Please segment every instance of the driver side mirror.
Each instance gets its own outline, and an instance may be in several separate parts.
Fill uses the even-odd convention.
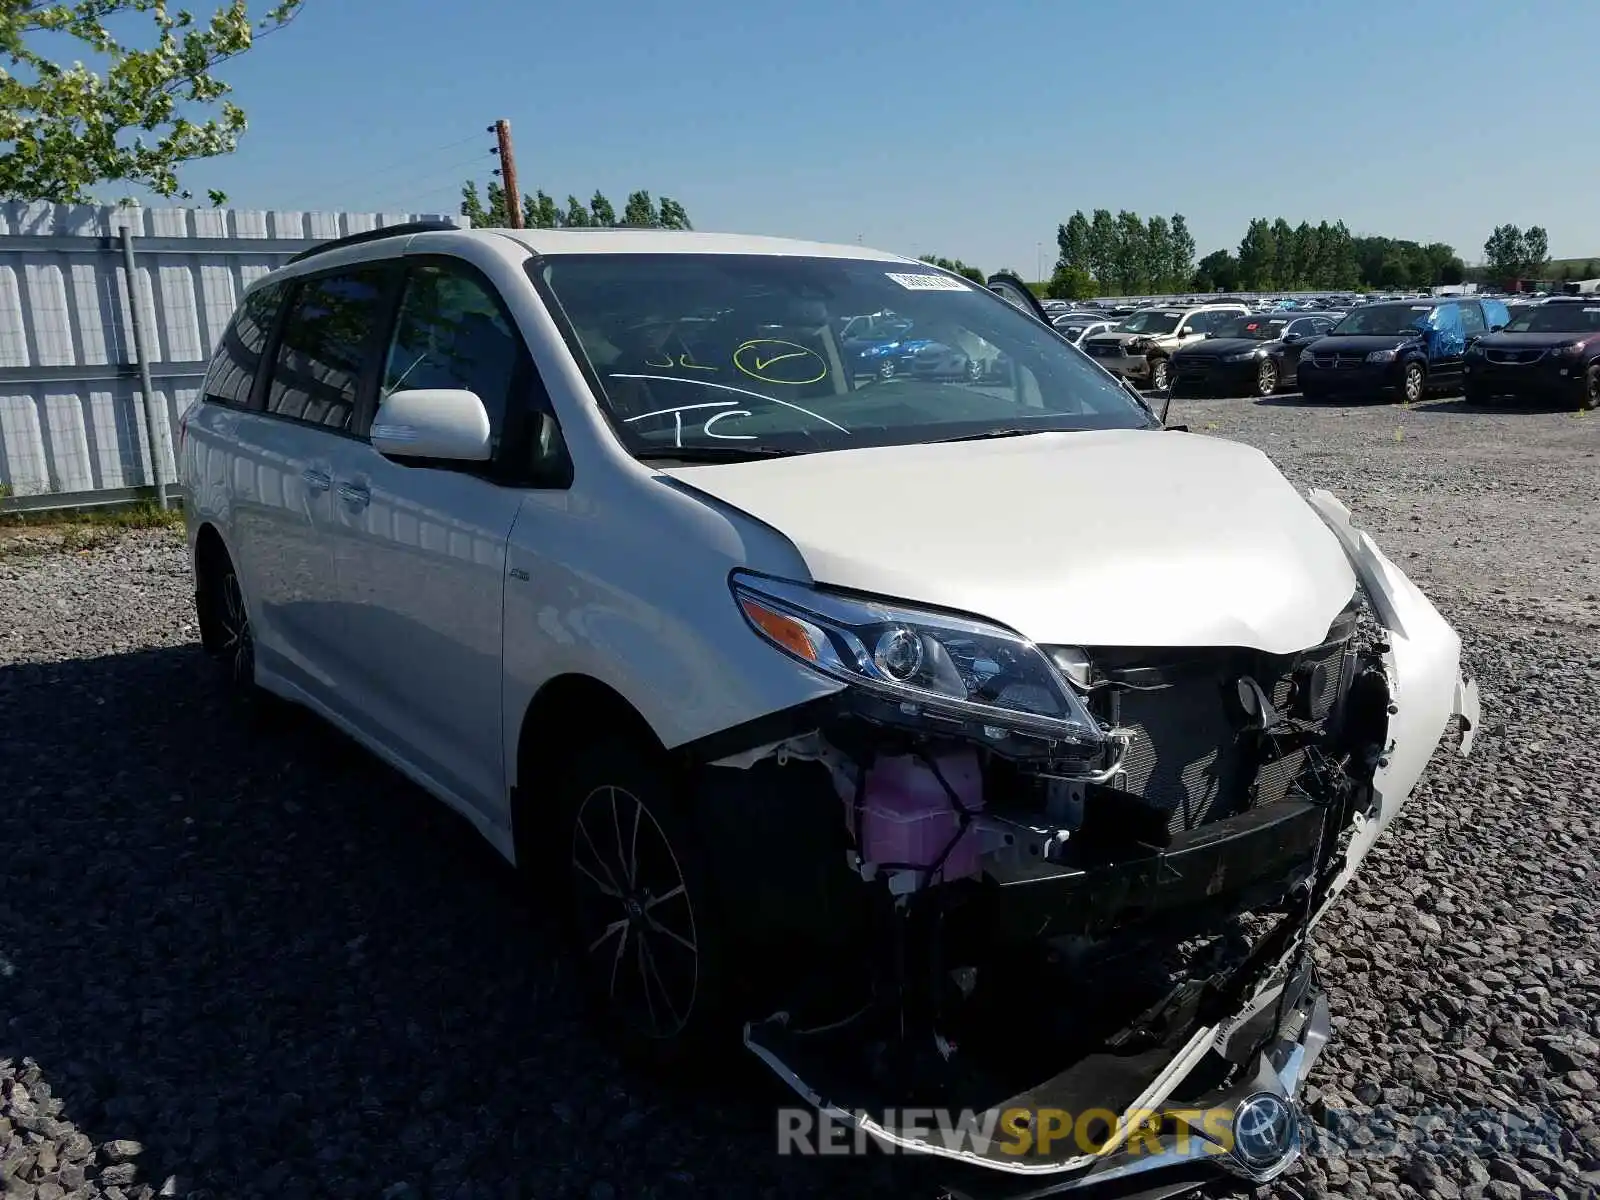
[[[1298,332],[1287,332],[1279,339],[1285,344],[1292,344],[1300,342],[1305,336]]]
[[[371,425],[370,438],[373,448],[388,458],[430,459],[457,462],[486,462],[492,457],[492,431],[486,408],[476,393],[462,389],[413,389],[393,392],[380,403]]]
[[[1504,324],[1494,324],[1489,326],[1489,332],[1496,333],[1504,330],[1505,326]]]

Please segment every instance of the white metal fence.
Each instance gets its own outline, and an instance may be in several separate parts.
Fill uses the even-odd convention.
[[[327,239],[408,221],[430,219],[467,223],[455,215],[270,212],[226,209],[157,209],[0,203],[0,510],[70,507],[139,497],[173,478],[172,429],[197,392],[208,358],[246,286],[293,255]],[[136,339],[121,232],[130,229],[141,339]],[[140,382],[141,364],[149,373],[153,403],[146,405]],[[142,339],[146,362],[140,364],[137,341]]]

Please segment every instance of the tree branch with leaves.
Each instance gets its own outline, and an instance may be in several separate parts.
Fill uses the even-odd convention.
[[[181,189],[179,171],[186,163],[233,153],[247,126],[246,113],[230,99],[231,88],[215,74],[217,68],[251,49],[261,38],[292,23],[304,0],[277,0],[257,19],[246,0],[231,0],[204,20],[188,10],[172,10],[164,0],[79,0],[75,3],[48,3],[41,0],[0,0],[0,198],[68,203],[90,202],[96,184],[117,183],[140,186],[165,197],[190,195]],[[104,67],[98,71],[77,60],[66,66],[47,57],[38,46],[64,37],[75,41]],[[121,42],[110,30],[137,13],[149,17],[153,44],[140,48]],[[212,203],[224,203],[227,197],[212,191]]]

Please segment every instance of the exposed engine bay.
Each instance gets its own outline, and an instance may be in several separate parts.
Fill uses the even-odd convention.
[[[1284,1013],[1309,981],[1306,934],[1340,877],[1353,829],[1375,809],[1374,774],[1384,761],[1393,700],[1384,639],[1359,591],[1318,645],[1284,656],[1239,649],[1044,648],[1100,726],[1099,744],[1067,744],[1001,727],[932,720],[915,706],[850,690],[794,717],[796,733],[707,764],[697,792],[713,810],[704,825],[739,843],[720,846],[727,908],[758,982],[746,1044],[813,1104],[850,1115],[915,1109],[1125,1111],[1148,1103],[1178,1057],[1195,1065],[1162,1100],[1194,1100],[1255,1069],[1248,1044],[1229,1057],[1190,1046],[1197,1034],[1232,1021],[1253,998],[1278,987],[1277,1011],[1256,1030],[1260,1043],[1281,1036]],[[991,1150],[982,1164],[1014,1172],[1074,1169],[1083,1150],[1069,1138],[1028,1160]],[[873,1127],[885,1140],[942,1153],[906,1131]],[[1002,664],[987,662],[991,692],[1008,687]]]

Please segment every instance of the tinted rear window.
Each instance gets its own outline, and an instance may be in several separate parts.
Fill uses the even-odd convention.
[[[252,291],[242,302],[219,343],[203,385],[203,399],[208,402],[244,407],[248,405],[256,372],[276,318],[282,294],[282,285],[269,284]]]
[[[305,281],[297,290],[283,327],[267,401],[267,409],[276,415],[341,430],[350,429],[362,369],[382,314],[386,272],[380,268],[364,268]]]

